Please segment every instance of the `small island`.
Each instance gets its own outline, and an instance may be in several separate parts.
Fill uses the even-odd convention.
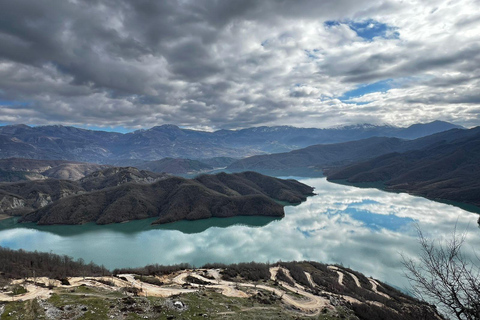
[[[234,174],[220,173],[213,175],[202,175],[192,179],[170,176],[160,178],[151,183],[133,181],[114,186],[107,184],[104,188],[91,191],[80,192],[51,202],[47,205],[27,213],[20,218],[20,222],[32,222],[43,225],[64,224],[81,224],[91,222],[99,224],[119,223],[138,219],[157,218],[152,224],[162,224],[182,220],[194,220],[215,217],[254,216],[284,217],[284,203],[297,204],[306,200],[307,196],[313,195],[313,188],[294,180],[287,180],[275,178],[252,172],[243,172]],[[115,174],[123,174],[122,170],[117,170]]]

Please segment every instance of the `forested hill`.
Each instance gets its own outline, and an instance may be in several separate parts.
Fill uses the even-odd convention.
[[[226,315],[235,319],[308,319],[315,315],[315,319],[338,319],[361,320],[365,319],[414,320],[443,320],[434,307],[404,294],[386,284],[345,267],[322,264],[314,261],[266,263],[208,264],[198,269],[185,264],[167,266],[149,265],[142,268],[109,270],[94,264],[50,253],[17,251],[0,248],[0,301],[0,315],[9,319],[118,319],[130,318],[167,319],[195,319],[199,318],[224,319]]]
[[[322,170],[326,168],[344,166],[393,152],[405,152],[411,150],[417,150],[456,140],[463,139],[474,136],[480,130],[476,129],[453,129],[448,131],[443,132],[412,140],[408,140],[396,138],[376,137],[348,142],[332,144],[320,144],[289,152],[254,156],[242,159],[232,163],[227,168],[232,171],[249,170],[271,170],[286,171],[301,168],[315,168],[318,170]]]
[[[388,189],[408,192],[434,199],[442,199],[470,203],[480,207],[480,127],[468,130],[469,136],[458,136],[440,141],[430,146],[417,150],[400,153],[391,153],[363,162],[342,168],[327,171],[328,180],[346,180],[352,183],[382,181]]]
[[[313,188],[294,180],[284,180],[266,176],[253,172],[245,172],[236,174],[220,173],[216,175],[203,175],[193,179],[186,179],[178,177],[167,177],[150,184],[126,183],[112,187],[62,198],[23,216],[21,222],[35,222],[41,224],[77,224],[91,222],[103,224],[155,217],[154,223],[158,224],[171,222],[184,219],[193,220],[214,217],[229,217],[241,215],[272,216],[280,217],[284,216],[283,205],[279,204],[276,200],[292,203],[298,203],[304,201],[306,197],[313,194]]]

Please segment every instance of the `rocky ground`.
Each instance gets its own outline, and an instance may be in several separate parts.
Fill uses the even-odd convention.
[[[158,277],[123,274],[107,277],[82,277],[68,278],[68,282],[44,278],[14,280],[0,292],[0,311],[1,319],[205,319],[347,319],[358,319],[351,306],[365,304],[389,310],[389,300],[397,299],[379,290],[382,285],[373,279],[361,282],[355,274],[336,266],[329,266],[330,270],[338,275],[338,285],[344,287],[347,279],[359,288],[367,286],[373,297],[378,296],[378,300],[360,300],[351,295],[335,293],[319,290],[321,286],[315,283],[310,273],[304,272],[310,284],[308,287],[295,281],[287,268],[278,266],[270,268],[270,280],[256,282],[246,281],[227,281],[222,278],[220,269],[206,269],[186,270]],[[14,295],[12,291],[20,287],[25,288],[28,292]],[[277,278],[280,272],[285,278],[285,282]],[[392,313],[399,313],[392,309]]]

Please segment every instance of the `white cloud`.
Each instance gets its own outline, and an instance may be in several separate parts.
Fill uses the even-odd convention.
[[[211,1],[180,2],[94,1],[77,4],[70,2],[39,2],[23,0],[6,3],[0,17],[0,100],[0,121],[38,124],[55,123],[139,128],[168,123],[200,128],[230,128],[282,124],[319,127],[358,122],[390,123],[401,125],[441,119],[469,126],[479,125],[480,25],[477,14],[478,0],[449,1],[301,1],[277,3],[273,1],[235,1],[214,5]],[[359,86],[391,78],[395,88],[383,93],[377,92],[343,102],[337,98]],[[368,40],[360,37],[346,22],[368,22],[363,29],[375,30],[376,25],[386,25],[385,34]],[[50,10],[52,4],[58,9],[54,12]],[[328,26],[325,21],[338,21]],[[370,102],[360,106],[356,102]]]

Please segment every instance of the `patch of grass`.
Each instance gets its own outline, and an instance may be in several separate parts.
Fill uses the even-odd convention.
[[[108,319],[108,306],[106,303],[105,298],[93,296],[66,294],[57,295],[59,294],[54,294],[46,301],[58,308],[62,308],[68,305],[81,305],[86,307],[86,310],[81,319],[89,320]]]
[[[21,319],[22,320],[28,320],[45,319],[45,315],[44,311],[35,299],[23,302],[19,301],[15,302],[10,302],[5,305],[5,309],[1,317],[2,320],[6,319],[11,320]]]
[[[24,287],[20,285],[16,285],[12,286],[8,289],[11,291],[10,295],[13,296],[21,295],[26,293],[28,292],[25,287]]]
[[[164,283],[154,276],[145,276],[139,275],[141,276],[135,276],[134,279],[139,281],[154,285],[161,286],[164,284]]]

